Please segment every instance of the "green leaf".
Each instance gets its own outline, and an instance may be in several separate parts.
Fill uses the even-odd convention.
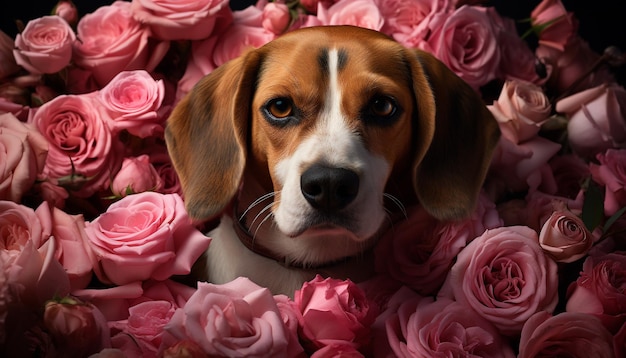
[[[599,226],[603,219],[604,215],[604,197],[599,185],[589,179],[587,190],[585,192],[585,196],[582,211],[582,219],[588,230],[592,231]]]

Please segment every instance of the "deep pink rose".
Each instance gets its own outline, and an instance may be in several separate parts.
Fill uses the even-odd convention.
[[[377,5],[374,0],[355,0],[353,1],[338,1],[327,8],[320,2],[318,5],[317,16],[324,25],[351,25],[376,30],[381,30],[385,21]]]
[[[259,286],[246,278],[241,277],[220,286],[199,281],[197,290],[189,299],[183,308],[177,309],[169,323],[165,327],[166,333],[163,338],[162,349],[167,349],[180,340],[190,340],[196,343],[210,356],[221,357],[239,356],[254,357],[281,356],[286,355],[288,343],[288,333],[285,328],[281,314],[272,295],[268,289]]]
[[[263,15],[262,26],[267,30],[277,35],[281,35],[288,27],[291,21],[291,16],[290,11],[287,5],[283,3],[274,2],[270,2],[263,7]]]
[[[438,13],[431,19],[429,27],[431,33],[427,41],[419,47],[432,53],[472,87],[478,88],[495,78],[500,61],[500,52],[498,48],[498,39],[497,35],[499,30],[494,24],[499,16],[493,8],[473,6],[462,6],[450,14],[444,13]]]
[[[592,314],[600,318],[604,326],[611,332],[615,334],[626,321],[626,278],[626,255],[622,252],[618,252],[596,257],[590,256],[584,262],[582,271],[576,282],[572,283],[568,289],[568,297],[566,311]]]
[[[576,35],[578,24],[573,13],[567,11],[561,0],[544,0],[536,6],[531,13],[531,25],[537,27],[542,27],[539,37],[539,44],[551,47],[559,50],[564,51],[565,46],[572,36]]]
[[[300,0],[300,3],[309,13],[316,14],[320,3],[323,7],[327,8],[331,6],[335,3],[339,1],[340,0]]]
[[[593,180],[604,187],[604,209],[605,215],[610,217],[623,207],[626,206],[626,149],[609,149],[605,152],[597,155],[598,164],[592,163],[589,164],[589,169],[592,175]]]
[[[58,180],[59,185],[67,185],[76,195],[87,197],[100,190],[106,189],[109,185],[111,177],[119,168],[121,160],[118,153],[121,143],[113,137],[106,123],[108,116],[108,112],[93,93],[88,95],[62,95],[41,106],[30,120],[44,136],[50,144],[44,174],[48,177]]]
[[[144,154],[137,157],[124,158],[120,169],[112,181],[111,188],[113,194],[122,197],[132,194],[148,191],[155,191],[162,186],[161,179],[159,174],[151,163],[149,156]]]
[[[108,124],[114,134],[124,129],[136,136],[143,138],[151,136],[159,136],[163,134],[163,125],[164,119],[158,112],[163,102],[165,91],[163,80],[154,80],[150,74],[142,69],[134,71],[124,71],[118,74],[99,92],[99,96],[105,106],[111,113],[109,119],[113,119]]]
[[[13,54],[14,44],[14,40],[1,30],[0,31],[0,79],[3,79],[15,73],[20,69],[16,62]]]
[[[554,211],[542,227],[539,236],[539,242],[544,252],[558,262],[563,262],[567,263],[575,261],[581,258],[587,254],[591,248],[594,242],[592,234],[585,226],[581,218],[568,209],[564,207],[562,209]]]
[[[537,234],[534,230],[523,226],[513,226],[488,230],[469,244],[458,256],[440,293],[441,296],[453,298],[467,308],[473,310],[493,324],[505,335],[514,335],[520,332],[525,321],[538,311],[552,312],[557,304],[558,297],[557,293],[558,285],[557,264],[546,256],[539,245]]]
[[[79,16],[78,15],[78,11],[74,3],[70,0],[60,0],[55,6],[52,12],[53,14],[63,18],[66,22],[72,26],[74,26],[77,24]]]
[[[91,304],[79,301],[69,297],[54,301],[49,301],[45,306],[45,310],[43,316],[43,322],[47,330],[51,335],[59,354],[70,356],[85,357],[98,352],[105,348],[109,348],[111,343],[107,323],[103,315],[96,307]]]
[[[9,113],[0,114],[0,200],[8,200],[20,202],[24,194],[32,187],[38,175],[42,174],[48,151],[48,142],[32,124],[27,124],[20,121],[13,115]]]
[[[196,229],[188,216],[181,198],[175,194],[161,194],[153,192],[144,192],[139,194],[129,195],[109,206],[106,212],[90,222],[86,223],[86,230],[91,248],[95,253],[94,271],[101,281],[122,285],[127,283],[149,279],[164,280],[173,275],[184,275],[189,273],[193,264],[208,247],[210,239]]]
[[[216,15],[223,11],[230,12],[229,3],[227,0],[188,0],[184,1],[164,0],[133,0],[131,8],[134,18],[141,23],[146,24],[151,28],[153,34],[158,38],[165,40],[198,40],[206,38],[211,34],[214,28]]]
[[[75,42],[73,58],[77,65],[92,72],[95,79],[99,86],[104,86],[118,73],[127,70],[143,69],[150,72],[157,66],[169,48],[169,42],[150,41],[151,32],[148,27],[133,18],[131,8],[131,3],[117,0],[110,5],[100,7],[93,12],[82,17],[77,26],[77,35],[80,40]]]
[[[456,256],[466,244],[487,230],[503,225],[493,203],[488,200],[485,196],[481,196],[475,211],[471,217],[465,220],[449,222],[439,222],[426,213],[421,207],[409,212],[408,219],[394,225],[390,232],[382,238],[375,251],[376,265],[377,271],[387,273],[394,279],[399,281],[423,295],[436,294],[443,283],[449,270],[453,263]]]
[[[610,148],[626,146],[626,89],[616,84],[602,84],[602,85],[580,92],[560,100],[556,105],[557,112],[564,113],[568,118],[567,134],[569,142],[576,154],[585,157],[591,157]]]
[[[59,16],[46,16],[29,21],[23,31],[16,36],[14,54],[16,62],[30,72],[35,74],[50,73],[55,73],[66,67],[70,63],[72,56],[72,47],[76,39],[76,36],[70,26],[64,19]]]
[[[316,350],[331,344],[344,342],[352,344],[357,349],[365,345],[369,337],[370,326],[373,322],[377,314],[375,306],[371,305],[362,290],[350,280],[342,280],[331,278],[323,278],[318,275],[312,280],[304,283],[301,289],[296,291],[294,296],[295,307],[299,314],[300,336],[306,342],[305,347],[312,351]],[[332,326],[327,322],[333,322]]]
[[[488,107],[498,122],[503,135],[512,142],[518,144],[536,136],[542,125],[550,116],[552,107],[548,98],[544,93],[542,88],[532,83],[519,81],[506,81],[503,86],[499,98]]]
[[[511,357],[515,356],[507,341],[502,339],[499,331],[489,322],[462,304],[447,298],[440,298],[436,300],[430,296],[406,301],[398,308],[397,313],[389,318],[386,325],[390,345],[396,357],[435,357],[442,356]]]
[[[522,330],[519,346],[520,350],[518,356],[520,358],[526,358],[546,356],[561,357],[568,356],[613,358],[612,335],[604,328],[599,320],[591,315],[579,313],[564,312],[554,316],[547,312],[539,312],[528,319]]]

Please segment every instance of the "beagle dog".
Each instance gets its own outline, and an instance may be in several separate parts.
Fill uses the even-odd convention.
[[[498,126],[477,93],[430,54],[405,48],[380,32],[349,26],[325,26],[296,30],[221,66],[205,77],[179,102],[168,120],[166,142],[175,168],[180,178],[187,210],[191,218],[203,220],[221,215],[218,226],[208,234],[213,238],[205,257],[206,280],[216,283],[225,283],[239,276],[245,276],[277,293],[291,294],[317,273],[360,281],[372,275],[371,249],[378,237],[406,213],[405,207],[420,204],[437,219],[448,220],[462,218],[472,212],[499,135]]]

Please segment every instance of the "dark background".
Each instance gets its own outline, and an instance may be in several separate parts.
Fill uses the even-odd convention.
[[[598,0],[592,1],[562,0],[567,10],[573,12],[580,23],[579,33],[581,37],[589,42],[591,46],[596,52],[601,53],[607,46],[614,45],[619,47],[622,51],[626,52],[626,13],[623,0]],[[0,14],[0,29],[13,38],[17,32],[16,20],[20,20],[25,24],[28,20],[48,14],[57,2],[57,0],[17,0],[12,2],[10,10],[5,4],[4,9]],[[519,20],[529,17],[531,11],[541,0],[488,0],[483,2],[488,6],[494,6],[501,15]],[[112,0],[107,1],[101,0],[74,0],[80,16],[93,11],[100,6],[110,4]],[[231,0],[231,9],[241,9],[256,2],[252,0]],[[626,65],[614,71],[621,84],[626,84]]]

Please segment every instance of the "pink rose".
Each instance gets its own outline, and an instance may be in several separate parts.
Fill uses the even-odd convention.
[[[150,74],[142,69],[134,71],[125,71],[118,74],[99,92],[99,96],[104,105],[111,113],[109,125],[114,134],[124,129],[136,136],[143,138],[151,136],[159,136],[163,134],[163,125],[164,119],[158,112],[163,102],[165,91],[163,80],[154,80]]]
[[[566,312],[576,312],[592,314],[598,317],[611,333],[615,334],[626,321],[626,293],[623,279],[626,275],[626,255],[622,252],[617,252],[596,257],[590,256],[585,260],[582,271],[576,282],[572,283],[568,289],[568,297],[566,307]]]
[[[184,275],[189,273],[193,264],[208,247],[210,239],[198,231],[192,224],[185,210],[183,200],[176,194],[158,194],[151,191],[138,194],[130,195],[109,206],[106,212],[90,222],[86,223],[86,230],[90,245],[95,254],[94,271],[101,281],[119,285],[149,279],[164,280],[173,275]]]
[[[573,13],[568,12],[560,0],[544,0],[536,6],[531,13],[531,25],[537,27],[543,28],[539,34],[539,44],[557,49],[564,52],[565,46],[572,36],[576,35],[578,24]]]
[[[299,341],[298,330],[299,327],[298,314],[291,299],[287,296],[283,295],[275,295],[274,299],[281,315],[287,334],[288,343],[287,354],[288,357],[295,357],[302,356],[305,354],[304,350]]]
[[[568,118],[567,134],[570,145],[577,154],[584,157],[591,157],[610,148],[626,146],[626,90],[621,86],[614,84],[602,84],[602,85],[580,92],[560,100],[556,105],[557,112],[565,113]]]
[[[440,222],[434,219],[421,208],[410,211],[407,219],[395,225],[389,233],[383,237],[375,250],[376,266],[378,272],[384,272],[423,295],[436,294],[443,283],[449,270],[453,263],[456,256],[466,244],[487,230],[503,225],[494,206],[485,196],[481,196],[473,216],[465,220],[452,222]]]
[[[113,137],[106,124],[108,116],[106,108],[99,102],[95,96],[91,95],[62,95],[41,106],[30,120],[50,143],[44,174],[49,177],[58,180],[59,185],[66,185],[78,196],[87,197],[100,190],[106,189],[109,185],[111,176],[118,170],[121,159],[118,155],[121,143]]]
[[[518,356],[520,358],[527,358],[543,356],[579,356],[613,358],[612,335],[604,328],[599,320],[591,315],[578,313],[564,312],[554,316],[547,312],[539,312],[534,315],[524,324],[519,345],[520,350]]]
[[[274,2],[270,2],[263,7],[263,17],[262,26],[267,30],[277,35],[283,34],[288,27],[291,21],[291,16],[289,8],[286,4]]]
[[[364,293],[358,286],[349,280],[342,280],[330,278],[325,279],[318,275],[312,280],[304,283],[301,289],[296,291],[294,295],[294,304],[299,314],[300,336],[305,342],[305,348],[314,351],[332,344],[344,342],[351,344],[357,349],[365,345],[369,337],[370,326],[376,317],[376,310],[371,306]],[[332,326],[327,323],[333,322]]]
[[[552,108],[549,100],[540,87],[532,83],[519,81],[505,81],[498,100],[488,107],[498,122],[503,135],[512,142],[518,144],[536,136],[542,125],[547,120],[551,113]]]
[[[500,60],[500,54],[497,35],[498,31],[494,24],[499,15],[491,8],[472,6],[462,6],[450,14],[444,13],[436,14],[430,22],[429,28],[431,33],[427,41],[420,48],[432,53],[472,87],[478,88],[495,78]]]
[[[53,14],[58,16],[62,18],[66,21],[72,26],[76,25],[78,21],[78,11],[74,3],[70,0],[60,0],[55,6],[52,12]]]
[[[587,254],[591,248],[594,242],[592,234],[585,226],[582,219],[566,208],[564,206],[562,209],[554,211],[543,226],[539,234],[539,243],[544,252],[558,262],[563,262],[567,263],[575,261],[581,258]]]
[[[37,130],[33,125],[24,123],[20,121],[13,115],[9,113],[0,114],[0,199],[20,202],[22,197],[32,186],[35,182],[37,176],[43,172],[48,150],[48,144],[46,140]]]
[[[94,304],[103,314],[108,322],[115,321],[126,320],[129,315],[128,310],[132,303],[143,299],[143,295],[144,291],[142,286],[142,282],[136,281],[125,285],[108,287],[109,288],[89,288],[72,291],[72,295],[84,301]]]
[[[547,73],[540,76],[537,66],[543,65],[535,56],[534,52],[530,47],[527,41],[518,34],[515,20],[508,18],[500,18],[500,21],[494,19],[495,23],[500,25],[497,37],[501,56],[496,77],[500,79],[508,80],[529,82],[540,85],[544,84],[548,78]]]
[[[56,184],[59,182],[56,180],[48,178],[40,184],[39,191],[43,200],[47,202],[52,206],[62,209],[64,208],[66,199],[69,197],[68,191],[64,188]]]
[[[314,14],[316,14],[319,6],[324,6],[322,7],[327,8],[331,6],[335,3],[339,1],[340,0],[300,0],[300,4],[305,8],[307,12]]]
[[[604,187],[604,212],[606,216],[610,217],[623,207],[626,206],[626,149],[609,149],[605,152],[597,155],[598,164],[592,163],[589,164],[589,169],[592,175],[593,180]]]
[[[160,186],[157,186],[156,191],[165,194],[178,194],[184,199],[182,193],[182,189],[178,175],[172,164],[171,159],[165,148],[164,147],[159,150],[157,149],[150,151],[150,160],[160,178]]]
[[[396,357],[474,356],[479,357],[511,357],[515,356],[507,341],[503,340],[499,331],[489,322],[462,304],[446,298],[435,299],[431,297],[426,297],[406,301],[399,307],[397,313],[387,320],[387,331],[390,344]]]
[[[552,312],[557,304],[557,296],[558,280],[556,263],[545,255],[539,245],[537,234],[534,230],[523,226],[513,226],[488,230],[469,244],[459,254],[440,293],[441,296],[453,298],[467,308],[472,309],[499,329],[504,335],[514,335],[520,332],[525,321],[538,311]]]
[[[241,277],[220,286],[199,281],[197,290],[189,299],[184,307],[177,309],[170,321],[165,327],[166,333],[163,338],[162,349],[167,349],[180,340],[191,340],[200,346],[207,355],[219,357],[240,356],[252,357],[285,356],[288,342],[287,335],[280,312],[272,295],[268,289],[259,286],[246,278]]]
[[[88,303],[81,302],[72,298],[64,298],[57,301],[50,301],[45,305],[45,309],[43,317],[43,322],[47,330],[51,335],[54,341],[56,348],[60,354],[69,356],[84,357],[110,347],[109,329],[106,320],[100,311],[94,306]]]
[[[133,0],[131,8],[135,19],[140,22],[149,25],[155,37],[165,40],[199,40],[208,37],[212,32],[214,28],[216,15],[223,11],[230,12],[229,3],[227,0],[176,1],[170,0]]]
[[[361,358],[365,357],[362,353],[357,350],[354,346],[346,342],[334,342],[314,352],[309,356],[312,358]]]
[[[1,30],[0,31],[0,79],[3,79],[17,72],[20,68],[17,64],[13,52],[14,44],[14,40]]]
[[[46,16],[29,21],[23,31],[16,36],[14,54],[16,62],[30,72],[35,74],[50,73],[55,73],[66,67],[70,63],[72,56],[72,47],[76,39],[76,36],[68,23],[62,18],[58,16]]]
[[[143,69],[150,72],[155,68],[164,56],[169,46],[169,42],[151,41],[149,29],[133,18],[131,8],[131,3],[124,1],[116,1],[109,5],[100,7],[92,13],[84,15],[80,20],[77,26],[77,34],[81,41],[76,41],[74,45],[74,60],[77,65],[92,72],[95,79],[99,86],[104,86],[118,73],[127,70]]]
[[[356,0],[352,1],[338,1],[327,8],[321,3],[318,4],[317,16],[324,25],[351,25],[379,31],[383,26],[385,20],[374,0]]]
[[[161,178],[154,167],[150,162],[149,156],[144,154],[137,157],[125,158],[120,169],[112,181],[111,188],[113,194],[122,197],[132,194],[148,191],[154,191],[163,185],[161,183]]]
[[[206,358],[206,354],[198,344],[190,340],[182,340],[177,342],[172,346],[163,351],[162,358],[179,358],[183,357],[188,358]]]
[[[527,204],[526,209],[527,213],[526,218],[521,224],[529,227],[539,232],[555,211],[559,211],[568,210],[574,215],[580,216],[582,212],[584,196],[580,195],[574,200],[544,193],[539,191],[533,191],[527,195],[526,200]]]

